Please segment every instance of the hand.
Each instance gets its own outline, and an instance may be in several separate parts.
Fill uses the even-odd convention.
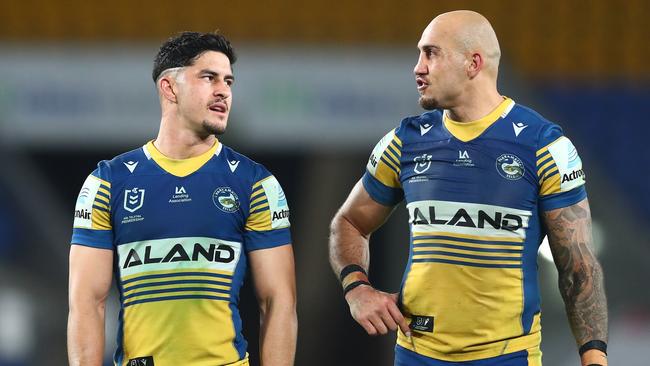
[[[607,358],[606,354],[599,350],[595,349],[592,349],[587,351],[582,355],[581,360],[581,366],[591,366],[595,365],[600,366],[608,366]]]
[[[352,317],[364,328],[369,335],[387,334],[389,330],[396,331],[398,326],[407,337],[411,336],[410,330],[405,318],[401,313],[397,306],[398,295],[379,291],[368,285],[361,285],[347,293],[345,298],[349,305]]]

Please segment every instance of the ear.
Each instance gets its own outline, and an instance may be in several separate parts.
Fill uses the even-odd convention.
[[[479,53],[476,52],[471,55],[471,58],[468,65],[467,72],[468,77],[471,79],[475,78],[483,68],[484,66],[484,61],[483,56]]]
[[[158,88],[162,97],[172,103],[177,103],[176,89],[176,83],[174,79],[169,76],[164,76],[159,79],[158,84]]]

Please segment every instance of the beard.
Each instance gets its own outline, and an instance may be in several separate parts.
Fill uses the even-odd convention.
[[[217,136],[222,135],[225,133],[226,128],[226,124],[220,125],[216,123],[211,123],[206,120],[203,120],[202,125],[204,132],[208,135],[213,135]]]
[[[418,101],[421,107],[426,110],[432,110],[436,109],[441,108],[441,106],[439,102],[434,98],[422,96],[420,96],[419,101]]]

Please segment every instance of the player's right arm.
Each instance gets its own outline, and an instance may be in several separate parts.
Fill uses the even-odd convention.
[[[360,180],[355,186],[347,199],[332,220],[329,246],[330,262],[335,274],[339,276],[344,267],[355,264],[359,265],[368,271],[369,263],[369,238],[372,233],[383,224],[392,212],[393,207],[385,206],[373,200],[364,187]],[[369,335],[386,334],[389,330],[396,331],[398,326],[408,335],[409,329],[407,323],[397,306],[397,294],[391,294],[379,291],[368,285],[361,285],[346,293],[345,298],[349,305],[352,317],[364,328]]]
[[[385,334],[390,330],[395,330],[399,327],[408,336],[410,332],[406,321],[397,305],[397,294],[390,294],[376,290],[369,283],[366,275],[369,267],[369,236],[387,220],[396,204],[404,198],[399,178],[400,172],[401,141],[397,136],[397,130],[392,130],[376,145],[370,157],[365,175],[355,186],[349,196],[332,220],[329,245],[330,263],[336,275],[341,279],[345,292],[345,298],[349,305],[352,316],[370,335]]]
[[[100,162],[99,167],[86,179],[76,202],[74,224],[69,263],[69,310],[67,339],[68,343],[68,358],[71,366],[99,366],[103,364],[104,346],[104,331],[105,303],[112,281],[114,251],[111,218],[111,186],[108,167]]]
[[[104,334],[105,302],[110,289],[112,277],[113,250],[95,248],[79,245],[72,245],[70,250],[69,277],[69,308],[67,342],[69,362],[71,366],[99,366],[103,365],[104,345]]]

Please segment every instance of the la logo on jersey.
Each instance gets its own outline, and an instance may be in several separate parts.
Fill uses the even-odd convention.
[[[144,198],[145,190],[136,187],[129,190],[129,189],[125,190],[124,201],[124,209],[132,213],[136,211],[142,207],[144,202]]]
[[[174,194],[171,197],[168,202],[171,203],[178,203],[191,202],[192,200],[190,196],[187,192],[184,186],[175,186]]]
[[[414,170],[416,173],[421,174],[425,172],[430,168],[431,164],[432,155],[426,153],[421,155],[414,158],[414,162],[416,163]]]
[[[459,150],[458,153],[458,157],[454,163],[454,166],[474,167],[475,165],[469,155],[467,151],[468,150]]]

